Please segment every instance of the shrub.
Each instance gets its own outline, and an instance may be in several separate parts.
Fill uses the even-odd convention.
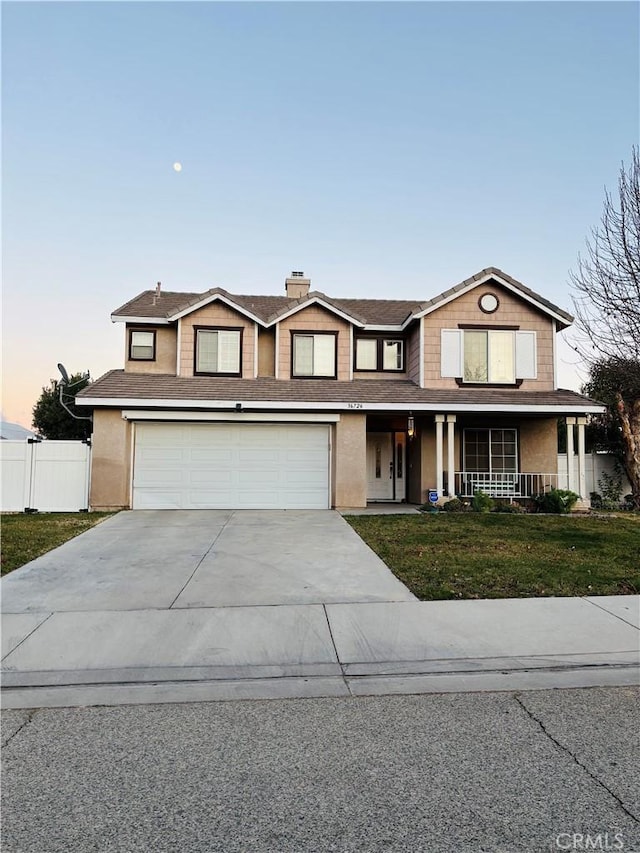
[[[579,496],[573,491],[561,489],[551,489],[550,491],[537,495],[533,498],[537,511],[547,513],[563,514],[568,513],[578,500]]]
[[[620,476],[616,478],[604,471],[598,481],[600,504],[598,508],[609,510],[620,509],[622,490],[622,480]]]
[[[476,490],[473,495],[472,504],[473,511],[478,512],[489,512],[493,509],[494,502],[492,498],[484,492],[480,490]]]
[[[597,492],[590,492],[590,500],[591,508],[597,510],[603,508],[603,500],[601,495]]]
[[[452,498],[443,505],[443,510],[447,512],[464,512],[467,508],[465,504],[458,498]]]
[[[498,502],[495,506],[492,511],[498,513],[518,514],[522,514],[527,511],[523,507],[516,503],[512,504],[507,502]]]

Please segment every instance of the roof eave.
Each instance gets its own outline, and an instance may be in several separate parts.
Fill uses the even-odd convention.
[[[345,311],[335,305],[326,295],[319,292],[312,292],[307,295],[297,300],[292,306],[288,306],[270,316],[264,325],[268,328],[308,307],[317,304],[349,323],[363,328],[365,324],[365,319],[356,314]]]
[[[227,305],[231,308],[254,322],[264,327],[267,325],[264,320],[238,303],[234,301],[233,297],[225,291],[220,290],[211,293],[196,303],[181,309],[168,316],[170,321],[176,321],[216,301],[220,301]]]

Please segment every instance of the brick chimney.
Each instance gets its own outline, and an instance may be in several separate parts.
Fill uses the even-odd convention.
[[[304,278],[304,272],[300,271],[292,271],[291,275],[285,279],[285,283],[286,293],[289,298],[298,299],[307,295],[309,291],[311,282],[309,278]]]

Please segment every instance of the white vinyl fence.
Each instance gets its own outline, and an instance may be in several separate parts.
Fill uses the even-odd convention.
[[[583,498],[588,499],[590,492],[601,492],[598,482],[603,473],[610,474],[616,481],[619,477],[622,482],[622,497],[630,493],[632,488],[624,472],[616,472],[614,457],[607,453],[591,453],[585,455],[586,494]],[[558,488],[568,489],[568,478],[567,453],[558,455]],[[573,462],[574,468],[574,483],[578,484],[578,455],[574,454]]]
[[[81,441],[56,441],[27,439],[26,441],[0,440],[1,511],[40,511],[44,512],[67,511],[86,511],[88,507],[91,450],[89,444]]]

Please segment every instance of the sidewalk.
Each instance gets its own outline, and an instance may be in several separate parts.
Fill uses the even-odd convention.
[[[97,611],[5,613],[2,623],[3,669],[3,708],[17,708],[136,704],[252,698],[279,698],[538,689],[637,684],[640,640],[640,596],[607,596],[603,597],[422,602],[412,601]]]

